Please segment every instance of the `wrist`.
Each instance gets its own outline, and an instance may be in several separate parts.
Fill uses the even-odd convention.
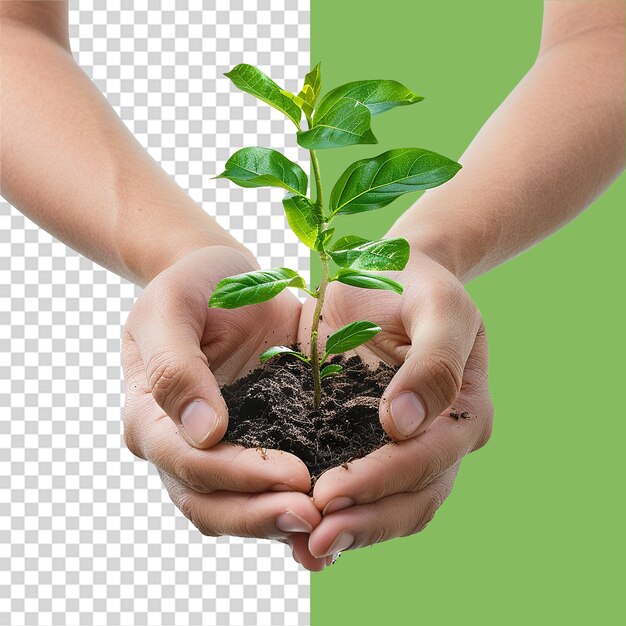
[[[426,256],[445,268],[461,281],[465,265],[462,261],[456,243],[452,243],[450,235],[425,228],[408,228],[393,226],[385,237],[404,237],[409,243],[411,251],[409,259],[409,266],[413,260],[417,260],[421,257]]]
[[[180,240],[180,246],[175,246],[171,253],[159,269],[153,274],[152,278],[187,257],[201,250],[211,252],[211,257],[223,262],[225,266],[231,266],[235,269],[229,270],[233,274],[260,269],[257,259],[251,251],[243,245],[230,238],[200,237],[189,236]]]
[[[483,222],[479,220],[473,220],[470,214],[462,221],[457,218],[448,217],[440,212],[415,214],[411,209],[401,217],[390,230],[387,236],[404,237],[409,242],[412,256],[416,258],[420,255],[426,255],[449,271],[461,282],[465,283],[486,271],[487,255],[486,251],[489,250],[488,235]]]
[[[145,286],[161,273],[184,258],[201,249],[213,249],[217,252],[240,259],[239,263],[253,269],[258,269],[258,264],[252,252],[233,238],[226,231],[220,230],[214,222],[206,224],[186,226],[179,228],[163,229],[156,238],[144,237],[142,242],[136,242],[123,255],[123,263],[127,269],[127,273],[138,286]]]

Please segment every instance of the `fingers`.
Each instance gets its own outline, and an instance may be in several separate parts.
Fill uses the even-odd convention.
[[[181,312],[183,298],[172,297],[171,301],[164,297],[161,302],[153,303],[150,312],[144,302],[125,331],[123,350],[127,352],[137,351],[145,370],[145,385],[157,403],[181,429],[183,435],[191,445],[200,448],[208,448],[220,440],[227,429],[228,419],[227,408],[205,356],[200,347],[201,328],[192,317]]]
[[[466,365],[461,391],[455,402],[455,418],[450,416],[450,411],[441,415],[427,431],[414,438],[387,445],[358,460],[351,462],[346,468],[338,467],[325,472],[317,481],[313,493],[316,506],[326,513],[357,504],[366,504],[396,493],[421,490],[457,463],[467,454],[485,444],[491,433],[493,413],[493,406],[489,392],[486,363],[487,359],[487,338],[481,325]]]
[[[388,444],[364,457],[351,462],[347,467],[336,467],[324,473],[316,482],[313,494],[315,506],[325,514],[356,504],[367,504],[397,493],[419,491],[448,470],[475,448],[485,429],[485,423],[491,418],[483,413],[483,418],[472,410],[471,417],[457,421],[447,416],[442,416],[433,423],[429,430],[418,437],[394,444]],[[463,404],[459,410],[470,410],[469,405]]]
[[[435,419],[441,413],[453,403],[461,389],[465,366],[481,324],[480,315],[460,284],[442,285],[441,293],[432,295],[432,302],[423,302],[421,298],[413,298],[403,314],[406,318],[405,325],[411,337],[411,345],[406,355],[404,362],[389,384],[380,405],[380,419],[384,429],[393,439],[403,440],[424,432]]]
[[[164,472],[159,471],[164,484],[173,502],[181,511],[203,534],[211,536],[231,535],[236,536],[275,539],[291,546],[294,560],[310,571],[320,571],[333,562],[331,558],[315,558],[308,549],[309,534],[320,522],[322,517],[309,498],[303,494],[293,493],[278,493],[248,494],[232,492],[218,492],[206,495],[197,493],[187,488],[174,478]]]
[[[160,471],[161,478],[173,502],[194,525],[205,535],[214,536],[226,535],[275,539],[289,537],[295,533],[309,533],[321,522],[321,516],[307,495],[294,492],[249,494],[220,491],[210,494],[200,494],[186,487],[164,472]]]
[[[224,443],[220,443],[207,450],[200,450],[193,447],[181,436],[176,425],[165,416],[149,395],[137,396],[131,393],[127,397],[124,419],[125,440],[132,453],[153,463],[158,469],[174,476],[189,488],[201,493],[223,490],[242,492],[256,492],[272,490],[309,492],[312,480],[303,462],[293,455],[281,451],[249,449]]]
[[[341,551],[375,544],[396,537],[407,536],[421,531],[431,520],[440,506],[450,493],[459,465],[455,465],[418,493],[400,493],[383,498],[375,503],[359,505],[338,511],[325,516],[322,521],[311,533],[308,546],[311,554],[319,559],[333,555]]]
[[[310,571],[322,571],[324,568],[332,563],[332,557],[317,558],[312,555],[308,548],[309,534],[301,533],[290,536],[290,542],[292,549],[292,555],[295,561]]]

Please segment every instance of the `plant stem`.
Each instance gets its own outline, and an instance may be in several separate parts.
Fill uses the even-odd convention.
[[[319,164],[315,150],[309,150],[311,158],[316,186],[316,204],[317,204],[323,221],[323,196],[322,189],[321,176]]]
[[[320,254],[320,259],[322,267],[322,278],[317,293],[317,299],[312,322],[311,331],[311,361],[314,389],[314,408],[318,409],[321,403],[321,392],[320,361],[318,351],[318,334],[320,317],[322,312],[325,294],[329,279],[329,274],[328,259],[327,254]]]
[[[318,351],[318,334],[320,318],[323,308],[325,294],[329,279],[328,255],[324,252],[318,252],[322,268],[322,278],[317,291],[317,300],[314,312],[311,328],[311,361],[314,390],[314,408],[319,409],[321,402],[321,391],[320,362]],[[311,160],[316,186],[316,204],[318,212],[319,232],[323,232],[327,226],[323,210],[323,197],[320,168],[315,149],[310,151]]]

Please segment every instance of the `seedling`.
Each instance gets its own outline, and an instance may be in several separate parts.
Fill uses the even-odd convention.
[[[370,127],[372,117],[396,107],[414,104],[423,99],[396,81],[390,80],[355,81],[335,88],[319,100],[321,81],[320,64],[307,74],[301,91],[296,95],[282,89],[258,68],[242,63],[226,74],[239,89],[262,100],[287,116],[297,126],[297,144],[309,150],[315,183],[315,200],[308,196],[308,177],[301,167],[271,148],[243,148],[230,157],[220,178],[226,178],[243,187],[279,186],[288,192],[283,201],[287,221],[299,240],[317,254],[321,264],[322,276],[318,288],[308,288],[304,279],[296,272],[288,268],[254,271],[226,278],[218,283],[209,301],[209,306],[230,309],[267,301],[288,287],[299,288],[317,300],[311,324],[310,355],[285,346],[272,346],[260,355],[261,363],[283,354],[300,359],[312,368],[315,409],[321,405],[321,380],[341,373],[341,365],[326,363],[329,356],[354,349],[374,337],[382,329],[370,321],[356,321],[348,324],[329,336],[321,359],[318,344],[319,323],[329,282],[337,281],[357,288],[382,289],[402,294],[404,288],[399,282],[375,272],[403,270],[408,262],[410,251],[409,243],[403,238],[371,241],[355,235],[344,236],[333,241],[335,230],[333,223],[337,216],[355,214],[385,207],[404,194],[438,186],[452,178],[460,168],[460,164],[436,153],[418,148],[406,148],[390,150],[374,157],[360,160],[349,166],[333,187],[325,210],[317,150],[378,142]],[[304,129],[300,126],[303,113],[308,126]],[[331,261],[339,268],[331,273]]]

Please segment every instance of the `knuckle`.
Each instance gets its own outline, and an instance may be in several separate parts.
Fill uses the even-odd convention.
[[[172,404],[184,393],[185,389],[184,379],[187,366],[179,361],[170,353],[163,352],[151,358],[146,365],[148,384],[152,394],[158,404],[162,406],[167,403]]]
[[[429,501],[425,508],[421,519],[419,525],[417,532],[423,531],[430,523],[434,518],[442,502],[437,499],[434,499]]]
[[[129,404],[127,399],[123,411],[123,437],[124,443],[128,450],[135,456],[139,458],[145,459],[143,448],[140,444],[140,437],[138,431],[134,409]]]
[[[415,479],[411,487],[411,491],[417,492],[427,487],[457,462],[456,451],[451,447],[449,447],[442,443],[433,442],[426,447],[420,457],[420,463],[415,472]]]
[[[376,480],[362,480],[359,490],[361,501],[366,502],[374,502],[388,495],[404,491],[404,477],[401,472],[395,471],[390,471],[390,465],[381,459],[376,458],[376,462],[378,471],[371,471],[371,476],[376,476]],[[373,457],[370,461],[374,461]]]
[[[195,514],[195,509],[192,501],[189,497],[182,495],[178,496],[180,497],[174,499],[174,503],[179,509],[186,518],[188,519],[197,527],[196,523],[194,522]]]
[[[412,491],[419,491],[429,484],[446,470],[450,465],[448,451],[442,446],[433,446],[428,450],[428,454],[424,455],[424,459],[415,475],[415,481],[412,487]]]
[[[127,423],[124,427],[123,436],[125,445],[130,452],[135,456],[139,458],[144,458],[141,446],[139,444],[134,427]]]
[[[447,498],[448,492],[444,485],[439,486],[439,485],[432,484],[428,490],[428,503],[426,507],[426,518],[431,512],[430,519],[431,519]]]
[[[188,458],[178,458],[173,463],[173,475],[188,488],[198,493],[209,493],[212,491],[198,473],[195,467],[192,466]]]
[[[493,431],[493,425],[494,405],[488,390],[487,388],[480,403],[483,407],[482,411],[478,412],[480,423],[478,427],[480,429],[474,445],[470,451],[476,451],[485,446],[490,439]]]
[[[394,537],[398,536],[397,529],[394,528],[393,520],[387,515],[381,513],[376,516],[371,527],[371,531],[367,541],[367,545],[372,545],[386,541]]]
[[[126,380],[126,384],[127,394],[136,395],[145,391],[145,374],[142,360],[138,353],[137,347],[135,342],[131,335],[126,331],[121,342],[121,362],[124,376]]]
[[[189,452],[173,452],[166,439],[155,441],[148,446],[147,455],[148,460],[160,470],[175,478],[183,486],[197,493],[209,493],[213,491],[210,487],[208,472],[207,470],[205,479],[199,470],[198,465],[194,462],[195,458],[193,450]]]
[[[184,494],[180,494],[175,504],[183,514],[198,530],[202,534],[206,536],[215,537],[219,536],[219,535],[204,518],[204,516],[200,515],[193,498],[189,495]]]
[[[235,519],[239,520],[237,530],[236,528],[237,535],[244,537],[258,537],[260,534],[261,520],[258,515],[253,512],[254,507],[252,505],[258,499],[261,494],[252,494],[246,504],[237,504],[237,515]]]
[[[453,403],[461,388],[463,373],[463,368],[457,356],[450,354],[443,354],[441,355],[433,355],[424,360],[423,367],[427,377],[424,382],[427,388],[440,404],[444,408]]]
[[[418,511],[414,523],[405,536],[418,533],[424,530],[434,518],[437,512],[444,502],[449,494],[452,485],[447,481],[436,481],[426,487],[422,493],[426,497]]]
[[[486,419],[482,430],[479,436],[476,444],[472,451],[477,451],[486,445],[490,439],[493,431],[493,421],[490,416],[490,419]]]
[[[403,536],[409,536],[423,531],[433,519],[440,505],[436,500],[429,499],[427,504],[417,514],[413,524]]]

